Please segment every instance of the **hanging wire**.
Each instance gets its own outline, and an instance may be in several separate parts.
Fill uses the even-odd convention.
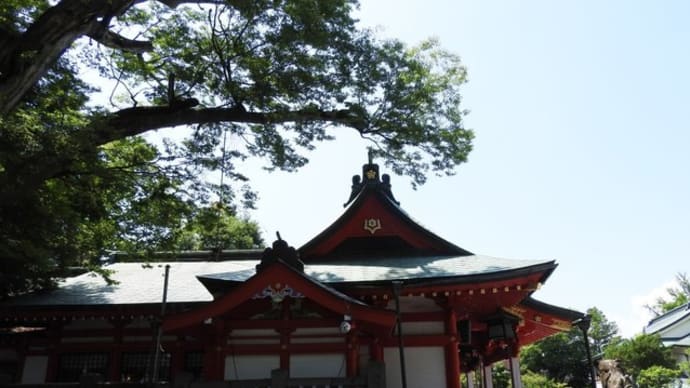
[[[217,208],[218,222],[216,226],[216,238],[215,261],[218,261],[221,253],[223,249],[221,224],[223,213],[225,206],[225,192],[223,187],[224,183],[226,160],[226,152],[227,130],[226,128],[223,133],[222,151],[220,171],[219,192],[218,194],[219,198],[219,202]]]

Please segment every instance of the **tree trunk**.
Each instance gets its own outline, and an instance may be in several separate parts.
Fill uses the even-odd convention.
[[[119,15],[134,4],[135,0],[63,0],[43,13],[24,33],[13,36],[9,31],[3,31],[2,41],[9,42],[0,48],[0,114],[5,114],[13,110],[25,95],[72,44],[80,37],[87,35],[113,38],[107,32],[108,23],[113,16]]]

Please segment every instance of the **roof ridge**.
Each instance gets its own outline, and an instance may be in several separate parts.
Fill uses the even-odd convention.
[[[117,251],[111,252],[105,262],[110,264],[115,263],[142,262],[189,262],[212,261],[249,260],[254,260],[259,259],[265,248],[250,248],[248,249],[224,249],[219,251],[214,249],[200,250],[161,251],[141,253],[137,253],[122,251]]]
[[[690,302],[687,302],[668,311],[658,316],[653,318],[648,322],[647,327],[651,326],[656,323],[664,319],[666,319],[682,310],[686,310],[690,311]],[[664,328],[659,329],[660,330]]]
[[[382,193],[390,200],[397,205],[401,204],[395,198],[391,190],[390,175],[386,174],[380,175],[378,164],[370,162],[362,166],[362,175],[353,175],[352,180],[351,193],[349,198],[343,206],[346,207],[354,202],[357,197],[363,192],[368,189],[373,189]]]

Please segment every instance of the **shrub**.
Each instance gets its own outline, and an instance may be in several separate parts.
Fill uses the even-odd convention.
[[[522,380],[524,388],[567,388],[567,384],[560,383],[550,379],[547,377],[537,373],[529,371],[522,376]]]
[[[655,365],[641,371],[638,378],[638,384],[639,388],[659,388],[670,387],[672,382],[677,378],[680,377],[680,370],[671,369],[656,365]]]

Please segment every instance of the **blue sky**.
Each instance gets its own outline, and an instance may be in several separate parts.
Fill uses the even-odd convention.
[[[619,325],[625,337],[641,331],[649,317],[640,306],[672,282],[676,273],[688,271],[690,253],[690,162],[688,120],[690,100],[690,3],[682,1],[648,2],[620,1],[462,1],[364,0],[358,15],[363,26],[381,26],[381,36],[398,38],[412,45],[430,36],[438,37],[444,48],[461,56],[469,71],[469,81],[464,90],[464,107],[471,111],[465,123],[476,132],[475,150],[452,178],[434,178],[414,192],[406,177],[392,177],[393,190],[404,209],[429,229],[474,253],[517,259],[555,259],[560,266],[535,297],[554,304],[581,310],[596,306]],[[252,173],[253,187],[260,192],[259,209],[249,214],[260,223],[269,242],[277,229],[291,245],[299,246],[338,218],[348,196],[351,176],[358,173],[366,159],[365,144],[349,129],[335,129],[336,141],[322,145],[309,155],[311,163],[297,173]]]

